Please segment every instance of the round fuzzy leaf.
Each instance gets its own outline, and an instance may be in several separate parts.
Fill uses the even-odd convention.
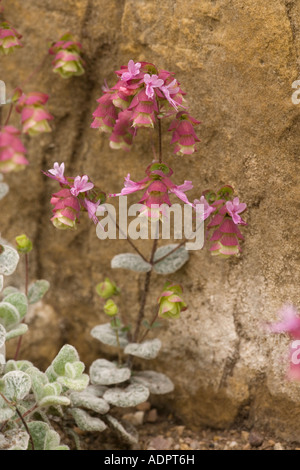
[[[121,439],[131,445],[135,445],[139,443],[138,442],[139,436],[137,431],[133,426],[128,423],[124,424],[124,425],[120,423],[117,419],[110,415],[106,417],[110,427],[121,437]]]
[[[28,427],[34,443],[35,450],[44,450],[44,446],[47,432],[50,430],[49,426],[47,423],[40,421],[32,421],[27,423]]]
[[[5,438],[9,444],[9,447],[5,450],[27,450],[29,440],[29,436],[26,430],[20,429],[17,430],[15,429],[11,430],[10,430],[5,433]]]
[[[0,423],[2,423],[8,420],[14,416],[15,412],[15,410],[6,406],[6,405],[3,399],[0,396]],[[1,402],[2,400],[2,404]],[[1,433],[0,435],[1,437]]]
[[[51,366],[53,367],[54,372],[58,375],[64,375],[65,373],[65,366],[68,362],[72,363],[76,361],[79,361],[79,356],[76,350],[73,346],[66,344],[61,349],[58,354],[54,359],[52,362]]]
[[[63,396],[50,395],[46,396],[39,401],[39,406],[42,407],[54,406],[57,405],[66,406],[70,405],[71,402],[70,399],[64,396]]]
[[[70,412],[75,420],[76,423],[79,428],[84,431],[96,431],[100,432],[104,431],[107,427],[105,423],[101,420],[98,418],[92,417],[85,411],[79,408],[74,408],[70,410]]]
[[[68,377],[73,379],[78,378],[81,376],[85,368],[85,364],[79,361],[77,361],[73,363],[66,363],[65,368],[65,375]]]
[[[111,262],[111,267],[114,268],[119,268],[128,269],[137,272],[147,272],[151,270],[151,265],[142,259],[140,255],[130,253],[127,253],[123,254],[119,254],[115,256],[114,257]]]
[[[3,290],[2,295],[5,297],[11,294],[19,292],[20,291],[16,288],[12,286],[8,286]]]
[[[7,245],[3,245],[1,246],[5,249],[4,250],[0,255],[0,274],[7,276],[13,274],[18,264],[19,260],[19,255],[17,251],[13,248]]]
[[[24,334],[28,331],[28,325],[24,323],[20,323],[18,326],[6,333],[6,341],[7,341],[13,338],[20,336]]]
[[[161,341],[158,339],[154,339],[152,340],[146,341],[142,343],[132,343],[128,344],[124,350],[124,353],[139,357],[144,359],[148,359],[148,360],[156,358],[161,347]]]
[[[103,397],[107,402],[115,406],[124,407],[133,407],[139,404],[144,402],[148,399],[149,395],[149,390],[144,386],[140,384],[130,384],[126,389],[116,388],[108,389],[105,393]]]
[[[88,409],[100,414],[105,414],[109,411],[110,407],[107,402],[103,398],[99,398],[92,394],[86,391],[79,393],[75,392],[71,393],[70,397],[72,406],[77,407]]]
[[[98,359],[93,362],[90,368],[90,375],[92,384],[107,385],[111,385],[121,383],[126,381],[131,377],[131,372],[129,368],[124,367],[120,368],[115,364],[107,360],[103,359]]]
[[[20,371],[12,371],[4,375],[3,380],[5,384],[4,394],[7,399],[11,401],[16,401],[24,399],[30,391],[31,387],[31,379],[29,375],[24,372]]]
[[[6,368],[5,371],[6,373],[11,371],[18,370],[25,372],[28,370],[26,369],[32,368],[36,369],[30,361],[24,360],[16,361],[12,360],[8,360],[6,364]]]
[[[21,320],[24,318],[27,312],[28,308],[28,301],[26,295],[20,292],[15,292],[17,293],[11,293],[11,294],[4,297],[3,301],[12,305],[17,308]]]
[[[0,322],[6,329],[7,330],[11,328],[15,325],[20,321],[20,316],[18,311],[16,307],[9,303],[5,302],[1,302],[0,305]]]
[[[102,398],[105,392],[108,388],[108,387],[100,385],[92,384],[94,385],[89,385],[86,390],[86,392],[92,395],[100,398],[101,396]]]
[[[6,183],[2,182],[0,184],[0,200],[4,198],[7,194],[9,191],[9,187]]]
[[[0,293],[3,289],[4,279],[3,275],[0,275]]]
[[[77,391],[79,392],[85,390],[87,386],[89,383],[89,376],[86,374],[82,374],[81,377],[73,379],[72,378],[60,376],[57,379],[58,382],[71,390]]]
[[[1,348],[5,345],[6,337],[6,331],[4,327],[0,324],[0,351],[1,353]]]
[[[43,298],[43,297],[47,292],[49,290],[50,284],[47,280],[38,280],[29,286],[28,293],[28,300],[29,304],[33,304],[37,302]]]
[[[148,388],[150,393],[158,395],[161,394],[171,393],[174,389],[174,385],[172,381],[164,374],[155,372],[156,371],[144,371],[138,372],[131,378],[131,382],[140,384]]]
[[[154,270],[159,274],[168,275],[166,274],[171,274],[177,271],[187,262],[189,258],[189,254],[183,245],[182,247],[178,248],[175,252],[171,254],[158,263],[154,264]],[[166,245],[161,247],[155,252],[154,261],[158,260],[169,253],[177,246],[177,244]]]
[[[98,325],[91,330],[91,335],[96,339],[107,345],[118,347],[115,330],[113,329],[112,328],[110,323],[105,323],[107,324]],[[119,343],[122,348],[124,348],[128,343],[127,337],[126,336],[126,332],[124,332],[119,329],[118,331],[119,337]]]

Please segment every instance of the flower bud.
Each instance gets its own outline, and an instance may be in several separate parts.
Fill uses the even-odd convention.
[[[30,239],[24,234],[23,235],[17,236],[15,239],[17,244],[17,248],[18,252],[23,253],[25,254],[30,252],[32,250],[33,246],[33,245]]]
[[[33,92],[26,95],[24,93],[17,102],[16,109],[17,112],[21,113],[22,132],[32,136],[45,132],[51,132],[51,129],[49,125],[48,121],[53,119],[53,116],[46,110],[44,106],[47,102],[50,97],[46,94],[38,92]]]
[[[118,294],[119,292],[118,288],[117,287],[109,278],[105,278],[105,281],[100,283],[96,286],[96,291],[98,295],[104,299],[108,299],[114,295]]]
[[[53,44],[49,51],[50,54],[55,55],[55,57],[52,63],[54,67],[52,72],[58,73],[61,77],[66,79],[73,76],[79,76],[84,74],[83,61],[80,55],[80,53],[82,46],[79,42],[75,42],[70,34],[66,34],[57,42]]]
[[[63,189],[53,195],[50,202],[54,206],[53,211],[54,216],[50,219],[55,227],[62,230],[69,229],[76,229],[79,218],[80,204],[77,198],[71,194],[70,189]]]
[[[179,318],[181,312],[187,309],[186,304],[181,297],[182,289],[180,285],[170,284],[172,283],[168,283],[164,286],[164,290],[158,300],[159,306],[159,316],[163,318]]]
[[[29,161],[25,158],[26,150],[21,141],[19,137],[21,133],[19,130],[12,126],[4,126],[0,133],[0,172],[5,173],[12,171],[19,171],[24,169],[27,164],[28,166]]]
[[[112,317],[118,314],[118,308],[114,301],[112,299],[108,299],[104,306],[104,311],[107,315]]]

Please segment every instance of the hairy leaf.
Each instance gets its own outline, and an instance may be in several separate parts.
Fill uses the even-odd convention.
[[[126,407],[132,407],[136,406],[141,403],[145,402],[149,396],[149,390],[144,386],[140,384],[130,384],[126,389],[116,388],[108,389],[105,393],[103,397],[107,402],[115,406]]]
[[[12,305],[18,310],[20,319],[22,320],[25,316],[27,312],[28,308],[28,301],[26,295],[20,292],[15,292],[17,293],[12,293],[4,297],[3,301]]]
[[[92,417],[85,411],[79,408],[74,408],[70,410],[70,411],[77,425],[81,430],[86,431],[96,431],[100,432],[104,431],[107,427],[105,423],[101,420],[98,418]]]
[[[124,353],[139,357],[145,359],[149,359],[147,360],[153,359],[157,356],[159,351],[161,347],[161,341],[157,338],[152,340],[146,341],[142,343],[132,343],[128,344],[124,350]]]
[[[151,393],[156,395],[169,393],[174,390],[174,385],[172,381],[164,374],[149,370],[150,371],[145,371],[137,372],[131,377],[131,382],[141,384],[148,388]]]
[[[4,395],[7,399],[14,402],[23,399],[27,396],[30,391],[31,387],[31,379],[29,375],[24,372],[20,371],[12,371],[4,375],[3,380],[5,384]]]
[[[116,331],[112,328],[110,323],[105,323],[107,324],[98,325],[91,330],[91,335],[96,339],[107,345],[118,347],[118,344],[116,336]],[[119,343],[122,348],[124,348],[128,343],[126,332],[122,331],[122,329],[118,330],[119,339]]]
[[[119,254],[113,257],[112,261],[111,262],[111,267],[114,268],[119,268],[128,269],[137,272],[147,272],[151,270],[151,265],[142,259],[139,255],[131,253],[125,253],[123,254]]]
[[[1,245],[4,249],[0,255],[0,274],[3,275],[7,276],[13,274],[18,264],[19,260],[19,255],[17,251],[13,248],[7,245]]]
[[[16,307],[9,303],[5,302],[1,302],[0,305],[0,323],[8,330],[10,329],[17,324],[20,320],[20,316],[18,311]]]
[[[130,368],[125,367],[119,368],[116,364],[104,359],[98,359],[93,362],[90,368],[90,375],[92,384],[107,385],[111,385],[121,383],[129,379],[131,374]]]
[[[6,341],[7,341],[13,338],[20,336],[24,334],[28,331],[28,325],[24,323],[21,323],[6,333]]]
[[[165,274],[163,275],[171,274],[179,270],[189,259],[189,254],[183,245],[182,247],[178,248],[175,252],[171,254],[158,263],[154,264],[154,270],[159,274]],[[165,245],[157,249],[155,253],[154,260],[155,261],[161,258],[169,253],[178,245],[176,244],[172,244],[168,245]]]
[[[121,424],[117,419],[110,415],[108,415],[107,418],[109,425],[122,439],[124,441],[131,445],[139,444],[138,443],[139,436],[137,431],[133,426],[128,423]]]
[[[42,299],[49,289],[50,285],[50,283],[46,280],[38,280],[29,286],[28,293],[28,298],[29,304],[33,304],[37,302]]]
[[[89,393],[87,388],[87,391],[81,392],[80,393],[74,392],[70,395],[71,402],[73,407],[79,407],[95,411],[97,413],[101,414],[105,414],[109,411],[110,407],[106,401],[102,398],[97,397],[91,393]]]

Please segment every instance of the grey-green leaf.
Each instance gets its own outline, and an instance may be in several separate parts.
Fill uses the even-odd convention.
[[[139,404],[144,402],[148,399],[149,395],[149,390],[144,385],[138,384],[132,384],[124,389],[118,388],[114,388],[108,389],[105,393],[103,397],[106,401],[112,405],[116,406],[125,407],[133,407]]]
[[[9,303],[5,302],[1,302],[0,305],[0,322],[6,329],[7,330],[11,328],[17,324],[20,320],[20,316],[18,311],[16,307]]]
[[[161,341],[157,338],[152,340],[146,341],[142,343],[132,343],[128,344],[124,350],[124,353],[139,357],[148,360],[156,358],[161,347]]]
[[[0,293],[3,289],[4,279],[3,275],[0,275]]]
[[[138,444],[139,435],[136,429],[128,423],[124,424],[124,425],[120,423],[117,419],[110,415],[106,416],[110,427],[119,434],[119,435],[123,440],[131,445],[134,445]]]
[[[12,305],[17,308],[21,320],[24,318],[27,312],[28,308],[28,301],[26,295],[20,292],[15,292],[17,293],[12,293],[4,297],[3,301]]]
[[[7,276],[13,274],[18,264],[19,260],[19,255],[17,251],[13,248],[7,245],[1,245],[4,249],[0,255],[0,274]]]
[[[80,393],[76,392],[71,393],[70,397],[72,406],[77,407],[88,409],[100,414],[106,414],[110,408],[107,402],[102,398],[97,397],[91,393],[89,393],[87,388],[87,391],[81,392]]]
[[[79,361],[79,356],[76,350],[73,346],[66,344],[61,349],[57,355],[52,362],[52,366],[54,371],[57,375],[62,375],[62,377],[65,373],[65,366],[68,362],[73,363],[71,362]]]
[[[0,184],[0,200],[4,198],[7,194],[9,191],[9,187],[6,183],[2,182]]]
[[[166,274],[171,274],[179,270],[189,259],[189,254],[183,245],[182,247],[178,248],[175,252],[171,254],[158,263],[154,264],[154,270],[159,274],[168,275]],[[159,248],[155,253],[154,257],[154,261],[158,260],[169,253],[173,250],[179,245],[175,244],[168,244],[170,245],[165,245]]]
[[[98,325],[91,330],[91,335],[96,339],[107,345],[118,347],[118,344],[115,330],[111,327],[110,323],[105,323],[107,324]],[[119,342],[120,346],[123,348],[128,344],[127,335],[126,337],[126,332],[121,331],[121,329],[118,330]]]
[[[11,401],[16,401],[24,399],[30,391],[31,387],[31,379],[29,375],[24,372],[20,371],[12,371],[4,375],[3,380],[5,384],[4,394],[7,399]]]
[[[174,390],[174,385],[172,381],[164,374],[149,370],[138,372],[133,375],[130,382],[140,384],[148,388],[151,394],[155,394],[157,395],[169,393]]]
[[[151,265],[147,262],[142,259],[142,257],[136,254],[130,253],[126,253],[122,254],[119,254],[113,257],[112,261],[111,262],[111,267],[114,268],[119,268],[128,269],[137,272],[147,272],[151,270]]]
[[[28,331],[28,325],[24,323],[21,323],[8,332],[6,334],[6,341],[7,341],[13,338],[20,336],[24,334]]]
[[[101,420],[98,418],[92,417],[85,411],[79,408],[74,408],[70,410],[70,412],[75,420],[76,423],[79,428],[84,431],[96,431],[100,432],[104,431],[107,427],[105,423]]]
[[[111,385],[121,383],[128,380],[131,376],[131,372],[129,368],[125,367],[119,368],[116,364],[104,359],[98,359],[93,362],[90,368],[90,375],[92,384],[107,385]]]
[[[38,280],[29,286],[28,295],[28,300],[30,304],[32,304],[37,302],[43,298],[43,297],[47,292],[49,290],[50,284],[47,280]]]

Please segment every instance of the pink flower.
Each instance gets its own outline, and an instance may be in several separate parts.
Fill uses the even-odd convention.
[[[55,227],[62,230],[71,229],[75,229],[79,220],[80,204],[77,198],[72,195],[69,189],[65,188],[54,194],[53,195],[50,202],[54,207],[53,210],[53,217],[50,219]]]
[[[146,88],[145,92],[148,97],[148,98],[152,99],[154,95],[154,88],[160,87],[163,86],[164,82],[161,78],[160,80],[156,74],[151,75],[147,74],[145,74],[144,77],[144,83],[146,84]]]
[[[89,179],[90,178],[86,175],[82,176],[83,177],[77,176],[74,180],[73,185],[70,190],[71,194],[74,196],[78,196],[79,193],[84,192],[91,190],[94,186],[94,184],[88,181]]]
[[[201,123],[187,113],[182,111],[176,114],[176,118],[172,122],[168,130],[173,132],[171,143],[176,144],[174,149],[174,153],[179,154],[189,155],[195,152],[195,144],[200,141],[195,132],[193,125]]]
[[[196,211],[196,212],[200,212],[200,205],[204,206],[203,207],[203,220],[206,220],[211,214],[213,212],[217,209],[216,208],[210,205],[203,195],[200,198],[200,200],[195,199],[193,205]],[[202,212],[202,207],[201,210]]]
[[[68,78],[72,76],[79,76],[84,74],[83,61],[80,55],[81,50],[82,46],[79,42],[75,42],[71,34],[64,34],[59,41],[53,44],[49,50],[49,54],[56,55],[52,63],[54,67],[53,72],[57,73],[63,78]]]
[[[116,119],[118,118],[117,108],[114,106],[111,93],[105,93],[101,98],[97,100],[99,104],[97,108],[93,114],[94,120],[91,125],[92,128],[97,128],[101,131],[111,133],[116,123]]]
[[[55,162],[53,168],[53,169],[48,170],[48,173],[44,173],[51,178],[52,178],[63,184],[68,184],[68,182],[66,178],[64,176],[65,165],[63,162],[60,166],[59,163]]]
[[[244,203],[240,203],[238,197],[234,197],[233,201],[227,201],[226,203],[226,207],[228,212],[232,218],[233,222],[236,224],[240,224],[245,225],[245,223],[242,219],[238,214],[246,210],[247,205]]]
[[[19,40],[22,36],[21,34],[20,34],[12,27],[6,22],[2,22],[0,25],[0,52],[1,52],[6,55],[12,52],[17,48],[23,47],[23,46]]]
[[[178,111],[178,106],[180,106],[180,103],[176,102],[172,97],[171,99],[171,92],[174,96],[175,95],[179,92],[180,89],[177,83],[177,81],[175,78],[172,82],[167,85],[161,86],[160,89],[164,94],[169,103]]]
[[[159,112],[156,100],[150,99],[143,88],[133,99],[128,109],[128,110],[132,111],[130,119],[133,127],[151,127],[153,128],[156,121],[155,113]]]
[[[127,72],[123,72],[121,76],[121,80],[126,81],[128,81],[134,78],[140,73],[141,63],[138,62],[136,63],[135,64],[133,60],[130,60],[128,63],[127,69],[128,71]]]
[[[292,305],[287,304],[282,307],[279,312],[280,321],[272,324],[268,326],[269,330],[274,333],[287,333],[293,339],[300,339],[300,320],[299,313],[296,308]]]
[[[187,191],[193,188],[191,181],[186,181],[181,185],[174,184],[169,177],[173,173],[171,169],[162,163],[156,163],[149,166],[146,170],[147,177],[140,181],[136,182],[130,180],[130,175],[126,175],[124,187],[119,194],[110,194],[111,197],[131,194],[138,191],[146,189],[145,193],[139,201],[139,203],[143,203],[145,207],[141,210],[141,214],[151,217],[158,213],[158,209],[160,209],[163,204],[172,205],[169,198],[170,193],[174,194],[185,203],[191,205],[185,193]]]
[[[0,132],[0,172],[5,173],[12,171],[18,171],[23,170],[28,163],[30,162],[25,158],[26,150],[21,141],[20,136],[21,132],[13,126],[4,126]]]
[[[100,200],[94,202],[86,198],[85,198],[83,202],[83,205],[86,209],[88,213],[89,218],[96,224],[98,224],[98,219],[96,215],[98,208],[105,210],[105,206],[103,205],[100,206]]]
[[[49,125],[48,121],[53,119],[53,117],[44,107],[48,100],[49,96],[46,94],[38,92],[33,92],[26,95],[22,94],[20,98],[18,99],[16,107],[17,112],[21,113],[22,132],[33,136],[43,132],[51,132],[51,129]]]

